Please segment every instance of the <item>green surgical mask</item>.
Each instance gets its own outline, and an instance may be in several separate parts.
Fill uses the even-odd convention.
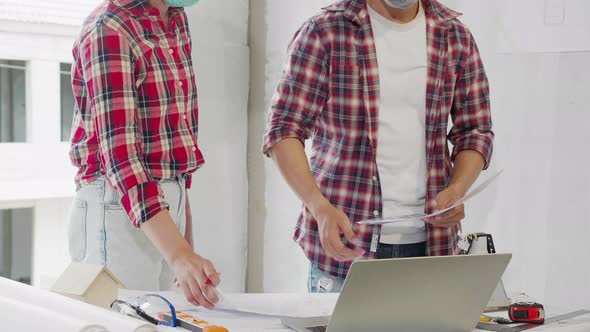
[[[186,7],[194,5],[200,1],[198,0],[164,0],[169,6],[174,7]]]

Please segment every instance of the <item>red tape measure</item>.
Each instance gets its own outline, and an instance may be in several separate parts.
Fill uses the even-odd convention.
[[[510,305],[509,315],[510,319],[514,322],[521,323],[544,324],[545,320],[545,313],[543,305],[536,303],[518,303]]]

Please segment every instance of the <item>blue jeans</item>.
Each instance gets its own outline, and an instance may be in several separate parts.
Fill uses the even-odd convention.
[[[343,286],[345,279],[333,276],[321,270],[316,265],[311,264],[308,280],[308,289],[309,293],[339,293]],[[421,243],[398,245],[379,244],[376,255],[378,259],[403,258],[412,257],[422,257],[426,255],[426,246],[425,241]]]
[[[71,259],[76,262],[95,264],[105,266],[110,270],[130,289],[152,291],[173,289],[173,272],[157,249],[146,236],[143,231],[134,227],[120,203],[120,196],[102,176],[95,181],[79,189],[74,198],[70,216],[69,235],[69,248]],[[185,212],[186,200],[185,179],[180,178],[159,181],[169,207],[169,213],[180,232],[184,235],[186,224],[186,217]]]

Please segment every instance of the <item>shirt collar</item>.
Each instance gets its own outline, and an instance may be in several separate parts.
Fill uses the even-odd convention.
[[[338,12],[343,12],[343,15],[358,25],[369,24],[367,5],[367,0],[343,0],[323,8],[324,10]],[[447,25],[447,22],[461,16],[462,14],[452,10],[438,2],[437,0],[421,0],[424,7],[425,12],[428,17],[433,17],[436,22],[443,25]]]
[[[147,0],[108,0],[118,7],[129,13],[130,15],[135,16],[139,16],[147,14],[153,9],[148,3]],[[183,12],[184,8],[180,7],[170,7],[169,11],[172,16],[178,13]]]

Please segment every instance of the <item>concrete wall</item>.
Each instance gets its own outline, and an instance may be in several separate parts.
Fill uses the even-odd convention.
[[[319,11],[321,7],[330,3],[330,1],[306,0],[293,1],[279,0],[253,0],[251,4],[250,39],[252,56],[250,65],[252,74],[250,98],[248,150],[249,190],[249,231],[248,290],[254,292],[304,291],[306,286],[306,274],[308,263],[298,247],[291,239],[300,206],[294,194],[290,191],[271,161],[263,157],[260,151],[261,144],[271,99],[284,63],[288,44],[294,33],[307,18]]]
[[[249,50],[247,42],[248,20],[248,0],[219,1],[211,0],[203,0],[196,6],[188,9],[192,33],[197,82],[199,89],[200,125],[199,143],[206,158],[206,165],[196,173],[190,195],[195,224],[195,238],[197,251],[213,261],[217,268],[222,274],[222,290],[236,292],[245,290],[247,246],[248,183],[246,157],[247,153],[248,117]]]
[[[466,231],[486,231],[495,235],[497,250],[513,253],[514,257],[505,276],[506,288],[515,291],[523,291],[544,303],[585,307],[589,306],[590,290],[584,282],[590,278],[590,267],[586,263],[590,249],[584,245],[590,225],[582,206],[590,200],[590,175],[584,169],[590,160],[587,154],[581,153],[590,139],[588,129],[587,92],[590,87],[590,68],[586,65],[590,60],[590,39],[578,37],[580,33],[590,31],[590,4],[586,1],[545,1],[526,0],[520,1],[456,0],[447,2],[465,14],[462,20],[469,25],[477,40],[488,71],[492,92],[492,105],[496,138],[495,155],[491,170],[506,169],[497,185],[467,206]]]
[[[523,291],[545,303],[588,306],[589,290],[583,283],[590,278],[590,269],[585,263],[590,251],[584,244],[590,227],[583,208],[590,198],[590,177],[584,168],[590,160],[584,152],[590,137],[588,133],[587,91],[590,87],[589,73],[590,50],[586,39],[575,37],[590,30],[589,21],[590,5],[583,1],[562,1],[446,0],[447,4],[465,14],[462,20],[469,25],[478,42],[491,82],[494,125],[497,136],[494,161],[487,176],[501,168],[507,170],[497,183],[467,206],[466,231],[484,231],[494,234],[498,251],[514,253],[514,258],[505,277],[506,288],[513,291]],[[281,178],[273,164],[261,156],[259,150],[270,99],[285,59],[287,45],[293,33],[303,21],[331,1],[303,0],[298,1],[274,0],[252,1],[251,15],[252,83],[250,110],[249,162],[250,190],[250,248],[248,286],[253,291],[304,291],[308,266],[299,250],[290,240],[300,204]]]

